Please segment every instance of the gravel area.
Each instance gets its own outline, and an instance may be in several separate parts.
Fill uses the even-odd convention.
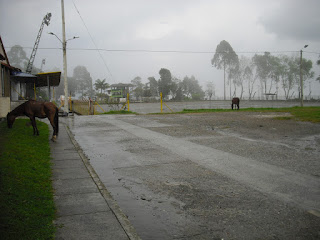
[[[225,113],[212,113],[176,115],[167,115],[166,117],[155,115],[146,115],[142,118],[165,124],[164,127],[150,127],[149,129],[179,138],[185,138],[193,142],[242,156],[251,158],[295,171],[310,174],[316,176],[320,176],[319,162],[320,146],[320,124],[290,120],[278,120],[274,117],[284,117],[290,115],[287,113],[271,113],[249,112],[229,112]]]
[[[275,239],[320,239],[320,212],[317,204],[320,200],[319,183],[320,163],[319,159],[320,147],[320,124],[290,120],[276,120],[275,116],[289,116],[285,113],[233,112],[223,113],[180,114],[158,115],[127,115],[75,117],[68,123],[78,142],[88,157],[99,176],[143,239]],[[243,163],[256,164],[256,170],[266,170],[261,178],[254,173],[250,176],[261,183],[246,181],[246,177],[232,176],[230,172],[237,173],[237,169],[230,169],[237,160],[242,167],[238,172],[244,172],[252,167]],[[203,150],[206,158],[210,152],[218,154],[221,159],[211,155],[207,160],[197,156]],[[267,175],[274,176],[273,168],[280,179],[264,179]],[[309,209],[308,197],[317,209]],[[282,181],[286,179],[293,179],[292,183]],[[290,176],[282,175],[287,172]],[[278,182],[287,184],[282,186]]]

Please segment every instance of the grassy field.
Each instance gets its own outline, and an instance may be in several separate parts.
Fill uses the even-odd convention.
[[[301,121],[308,121],[316,123],[320,123],[320,107],[293,107],[291,108],[252,108],[240,109],[239,111],[263,112],[286,112],[291,114],[292,116],[281,117],[277,117],[277,119],[285,120],[289,120],[291,119]],[[184,109],[183,111],[178,113],[195,113],[214,112],[228,112],[235,111],[237,110],[225,109]]]
[[[224,109],[184,109],[184,110],[180,112],[164,113],[149,113],[152,114],[176,114],[195,113],[218,112],[230,112],[234,111],[261,112],[284,112],[292,114],[290,115],[292,116],[279,117],[275,117],[276,119],[283,120],[290,120],[307,121],[311,122],[318,123],[320,122],[320,107],[293,107],[289,108],[246,108],[238,110]],[[99,113],[102,114],[137,114],[137,113],[129,111],[122,110],[120,111],[111,111],[103,113]]]
[[[8,129],[5,122],[0,122],[0,219],[0,239],[54,239],[55,228],[53,222],[55,215],[55,210],[53,198],[53,192],[51,180],[49,133],[48,125],[41,122],[36,122],[41,136],[33,136],[33,131],[32,126],[26,126],[31,121],[28,119],[17,119],[14,124],[12,129]]]
[[[112,111],[101,113],[102,114],[137,114],[137,113],[130,111],[125,110],[121,110],[117,111],[111,110]]]

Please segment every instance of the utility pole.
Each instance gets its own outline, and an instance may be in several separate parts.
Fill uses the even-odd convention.
[[[303,107],[303,85],[302,70],[302,52],[304,51],[300,50],[300,91],[301,103],[301,107]]]
[[[225,80],[225,64],[226,66],[225,61],[224,59],[224,100],[226,100],[226,88],[225,83],[226,85]]]
[[[62,41],[63,49],[63,56],[64,80],[64,94],[65,92],[64,108],[66,113],[69,114],[69,110],[68,101],[69,99],[68,94],[68,90],[67,73],[67,64],[66,47],[66,42],[65,29],[65,25],[64,8],[64,0],[61,0],[62,21],[62,33],[63,37]]]
[[[305,106],[303,104],[303,83],[302,68],[302,54],[303,50],[301,48],[300,53],[300,89],[301,103],[301,107]],[[308,46],[309,45],[305,45],[304,48],[307,48]]]
[[[63,37],[61,42],[61,40],[57,35],[52,32],[48,33],[49,34],[53,35],[62,43],[63,51],[63,60],[64,78],[64,91],[65,97],[64,110],[67,114],[68,116],[69,112],[69,108],[68,103],[69,97],[68,90],[67,71],[67,65],[66,46],[68,41],[71,40],[78,38],[80,38],[75,36],[74,37],[67,40],[66,41],[65,27],[64,8],[64,0],[61,0],[62,21],[62,33]]]

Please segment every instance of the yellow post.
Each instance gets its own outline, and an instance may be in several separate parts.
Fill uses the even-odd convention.
[[[130,111],[129,100],[129,93],[127,93],[127,99],[128,111]]]
[[[36,101],[36,92],[35,81],[34,83],[34,95]]]
[[[90,115],[90,99],[88,102],[88,115]]]
[[[99,106],[103,113],[104,112],[106,111],[97,103],[99,102],[95,102],[95,104]]]
[[[161,110],[161,114],[163,111],[163,107],[162,96],[162,92],[160,92],[160,96]]]
[[[70,108],[69,106],[71,112],[72,110],[72,104],[71,95],[69,98],[69,104]]]

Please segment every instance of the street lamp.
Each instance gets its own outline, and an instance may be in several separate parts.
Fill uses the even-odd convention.
[[[68,40],[70,40],[78,38],[79,37],[74,37],[70,39],[66,40],[65,33],[65,26],[64,7],[64,0],[61,0],[61,4],[62,20],[62,32],[63,40],[61,41],[59,37],[57,37],[54,33],[50,32],[49,34],[56,36],[58,40],[62,43],[63,49],[63,53],[64,71],[64,82],[65,100],[64,107],[65,111],[67,114],[67,116],[69,112],[68,101],[68,93],[67,74],[67,66],[66,49],[66,45]]]
[[[67,40],[61,41],[61,40],[57,35],[52,32],[51,32],[47,34],[49,34],[53,35],[62,43],[63,49],[63,54],[64,72],[64,90],[65,96],[64,107],[65,111],[67,114],[67,116],[69,112],[68,99],[69,99],[68,95],[68,91],[67,74],[67,66],[66,49],[66,45],[69,40],[74,40],[72,39],[80,38],[75,36],[74,37]],[[65,40],[65,37],[64,38]]]
[[[47,33],[53,35],[62,43],[63,45],[63,43],[59,37],[55,34],[52,32]],[[80,37],[74,36],[74,37],[66,40],[67,43],[70,39],[71,40],[76,39]]]
[[[302,68],[302,54],[303,50],[301,48],[300,53],[300,89],[301,103],[301,107],[303,107],[303,83]],[[308,45],[305,45],[303,49],[308,47]]]

